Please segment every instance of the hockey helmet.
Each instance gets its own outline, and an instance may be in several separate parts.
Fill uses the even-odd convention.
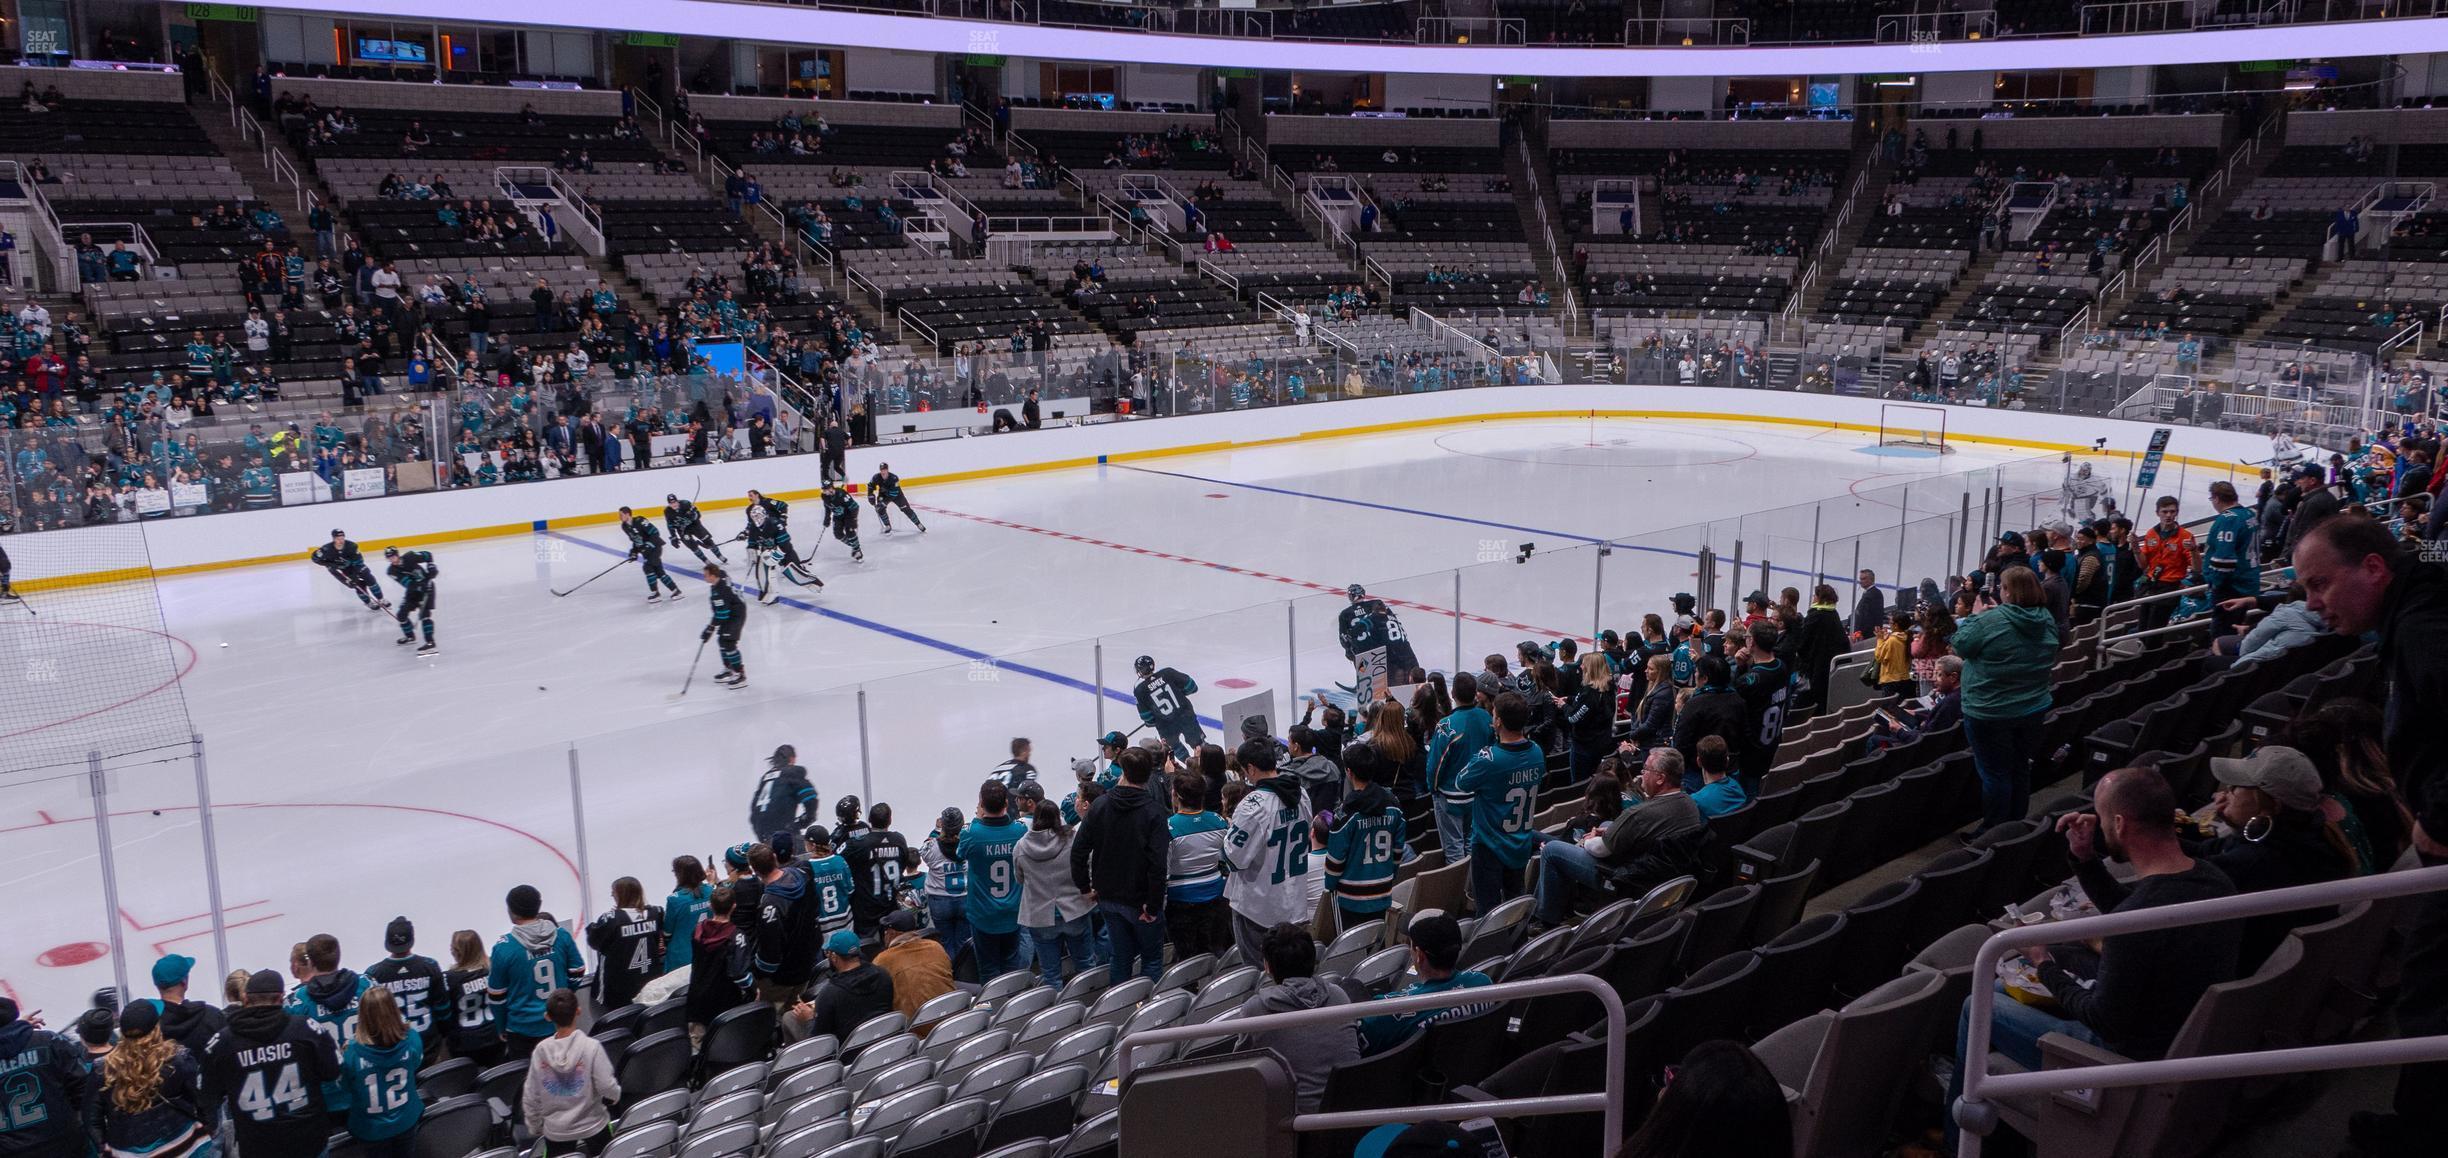
[[[1346,593],[1349,599],[1356,603],[1366,598],[1366,592],[1362,585],[1354,583],[1348,586]]]
[[[1133,661],[1134,670],[1141,675],[1151,674],[1155,670],[1156,664],[1151,656],[1141,655]]]
[[[331,537],[335,539],[344,539],[347,535],[343,529],[336,528],[331,531]]]
[[[384,548],[383,555],[388,558],[395,558],[399,556],[400,552],[396,545]]]
[[[858,822],[861,814],[862,803],[857,795],[845,795],[837,799],[835,809],[837,819],[846,824]]]
[[[680,501],[675,494],[667,493],[667,505],[675,505]]]

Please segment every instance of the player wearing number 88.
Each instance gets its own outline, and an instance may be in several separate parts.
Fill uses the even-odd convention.
[[[1523,734],[1531,719],[1530,704],[1515,692],[1498,694],[1492,706],[1497,740],[1468,761],[1457,779],[1456,789],[1470,797],[1470,878],[1476,910],[1483,915],[1521,891],[1521,873],[1538,841],[1533,826],[1538,787],[1545,774],[1545,755],[1539,746]]]

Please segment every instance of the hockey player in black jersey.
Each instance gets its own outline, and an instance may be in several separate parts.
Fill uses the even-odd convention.
[[[781,595],[772,580],[775,570],[796,583],[823,588],[823,583],[808,568],[796,551],[787,528],[788,504],[781,500],[766,497],[756,490],[748,490],[747,525],[742,533],[752,554],[752,566],[756,569],[761,602],[771,604]]]
[[[877,470],[868,483],[868,498],[880,521],[883,532],[889,535],[893,531],[889,508],[896,505],[912,524],[923,533],[927,530],[915,513],[903,492],[900,477],[891,471],[888,463],[879,463]]]
[[[861,817],[862,802],[856,794],[846,794],[837,798],[834,809],[837,822],[827,833],[831,846],[838,850],[843,848],[855,837],[867,829],[867,824]]]
[[[802,831],[815,822],[819,799],[805,768],[797,763],[795,747],[786,743],[777,747],[752,797],[749,821],[751,834],[767,835],[779,831]]]
[[[712,614],[710,621],[701,633],[701,641],[718,637],[717,644],[724,671],[714,677],[715,681],[731,687],[745,686],[746,678],[738,642],[746,617],[745,603],[731,586],[726,571],[719,565],[707,565],[704,572],[709,585],[709,599]]]
[[[727,563],[727,558],[704,524],[701,514],[694,503],[678,499],[676,494],[667,494],[667,503],[664,509],[665,527],[670,544],[690,549],[701,562],[707,562],[707,552],[712,551],[713,561]]]
[[[647,602],[654,603],[663,598],[658,586],[668,588],[671,597],[677,601],[681,591],[662,565],[662,556],[665,544],[661,533],[645,518],[634,514],[630,507],[620,507],[621,527],[629,542],[629,557],[640,559],[649,593]]]
[[[1176,759],[1186,764],[1205,738],[1189,696],[1199,690],[1194,680],[1172,668],[1158,669],[1152,657],[1142,655],[1134,661],[1134,670],[1141,677],[1133,692],[1142,723],[1152,726],[1173,752]]]
[[[315,549],[309,558],[355,594],[367,608],[379,611],[388,610],[391,605],[383,597],[379,583],[366,564],[358,545],[347,538],[343,530],[334,529],[330,542]],[[0,586],[4,586],[4,578],[0,578]]]
[[[873,935],[882,918],[899,906],[904,877],[918,865],[917,855],[903,835],[891,829],[892,817],[890,805],[879,802],[868,810],[868,827],[837,845],[852,874],[852,905],[855,926],[862,936]]]
[[[402,553],[397,547],[389,547],[383,552],[389,564],[386,570],[403,591],[396,614],[403,635],[396,642],[403,645],[416,641],[412,618],[422,627],[423,643],[417,649],[418,655],[431,655],[437,651],[433,619],[438,569],[430,552],[419,550]]]
[[[1352,584],[1346,589],[1350,604],[1339,616],[1338,635],[1346,655],[1355,666],[1354,701],[1364,706],[1378,698],[1391,684],[1407,678],[1418,662],[1397,617],[1384,601],[1370,596],[1360,584]]]
[[[856,501],[840,483],[827,483],[821,492],[824,514],[824,525],[832,530],[834,538],[851,548],[853,562],[863,562],[863,552],[857,534],[859,509]]]
[[[4,547],[0,547],[0,602],[11,602],[18,601],[20,597],[15,594],[10,583],[11,563]]]

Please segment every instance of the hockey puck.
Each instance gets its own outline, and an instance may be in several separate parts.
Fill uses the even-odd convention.
[[[538,685],[538,690],[543,691],[547,690],[544,685]]]
[[[157,817],[162,815],[161,810],[157,809],[152,810],[152,815]]]

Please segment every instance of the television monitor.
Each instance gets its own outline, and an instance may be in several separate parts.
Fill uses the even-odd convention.
[[[409,41],[360,37],[355,40],[355,56],[358,60],[371,62],[421,64],[430,63],[430,55],[426,45]]]

